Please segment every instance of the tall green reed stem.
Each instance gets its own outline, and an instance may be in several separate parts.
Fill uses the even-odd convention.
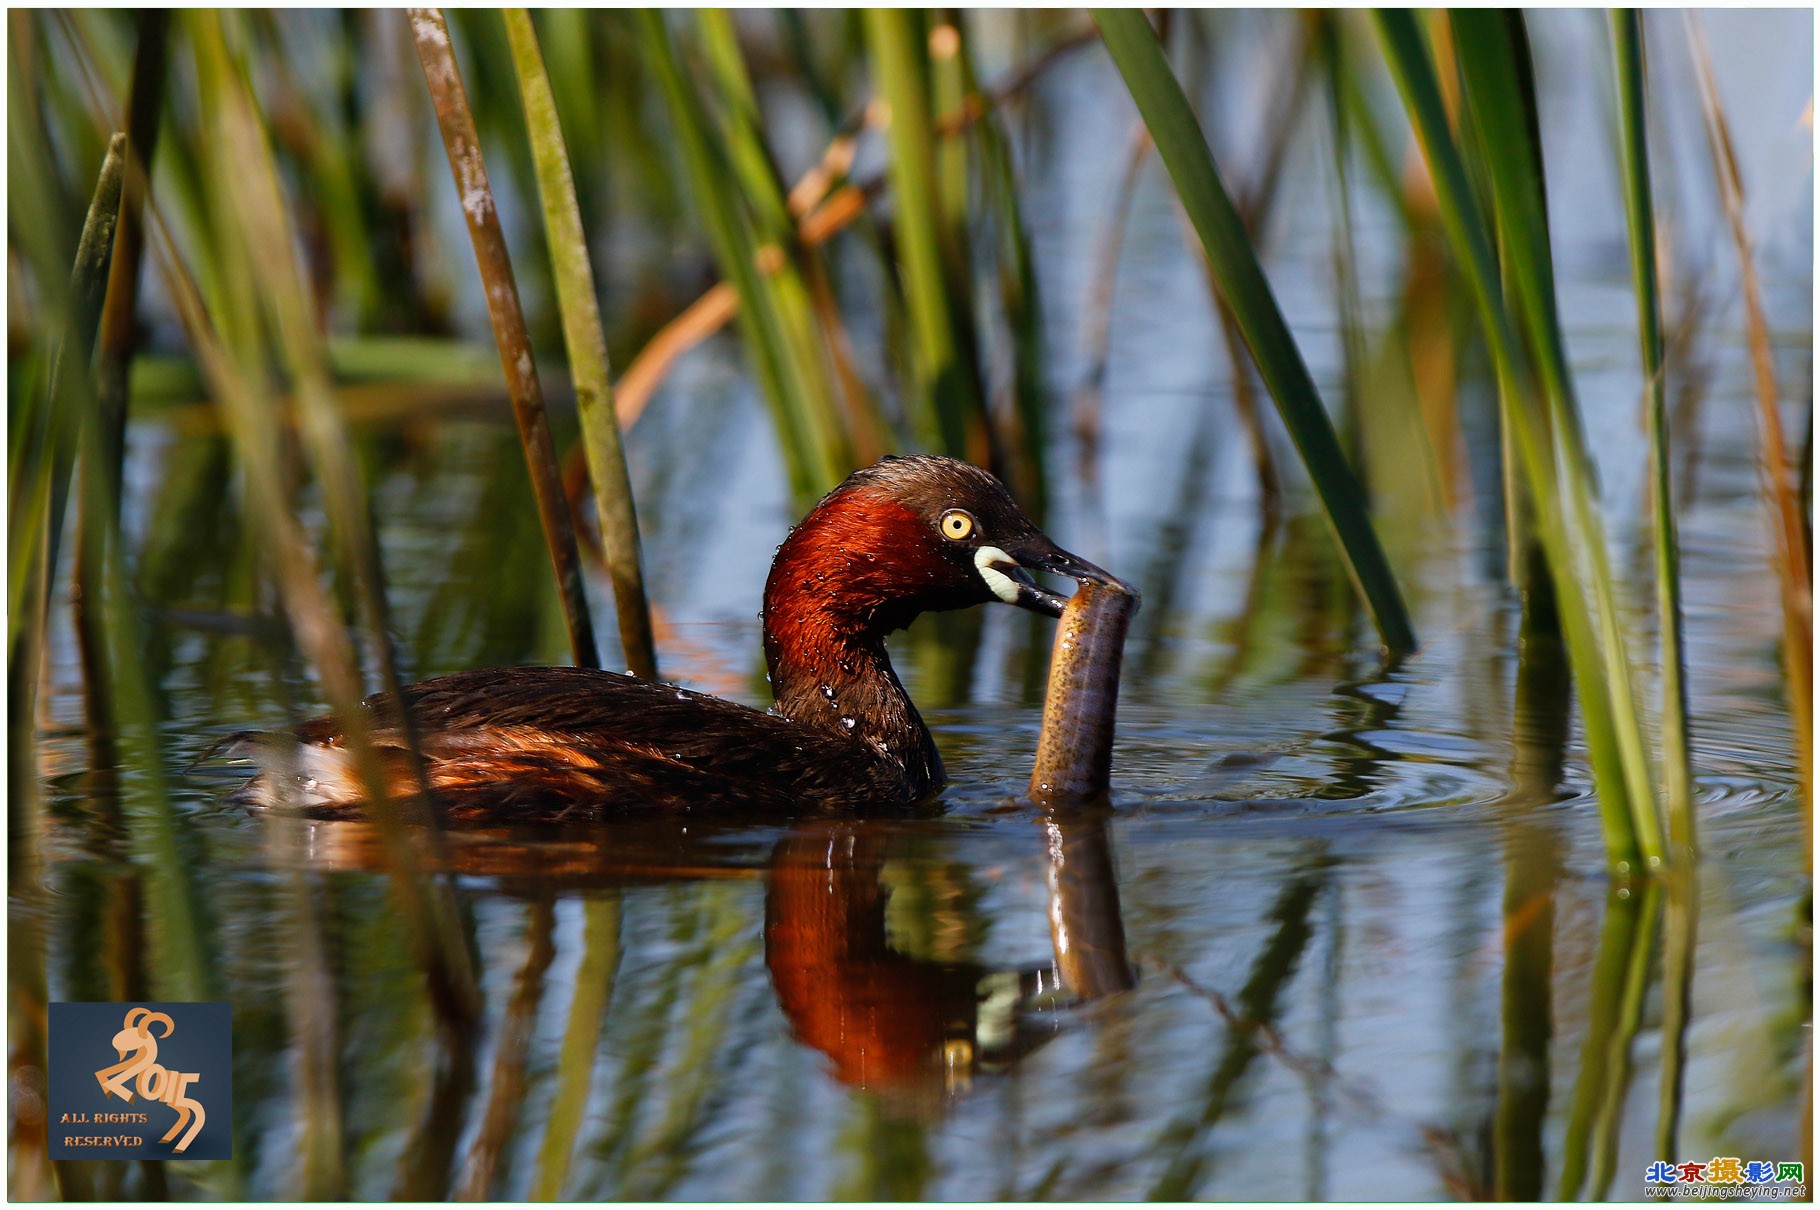
[[[215,293],[228,318],[218,328],[167,236],[162,247],[166,282],[247,468],[251,510],[267,533],[267,550],[293,630],[321,676],[325,692],[342,723],[386,850],[389,869],[437,1010],[446,1022],[464,1029],[476,1009],[477,994],[458,912],[448,884],[420,872],[406,820],[430,826],[430,846],[436,845],[433,820],[424,797],[392,799],[389,774],[366,726],[358,654],[315,574],[315,557],[284,496],[280,449],[284,439],[265,380],[271,353],[264,332],[271,331],[295,386],[298,427],[323,492],[344,571],[352,582],[389,691],[402,688],[389,634],[389,612],[363,484],[349,449],[311,299],[294,256],[288,213],[265,126],[241,69],[230,56],[220,14],[195,14],[190,19],[201,95],[212,125],[207,166],[216,212]],[[406,708],[407,753],[421,795],[424,785]]]
[[[912,386],[910,406],[905,408],[925,444],[990,463],[981,384],[962,325],[971,321],[970,288],[954,277],[961,246],[953,221],[956,161],[939,157],[932,115],[930,55],[917,13],[899,9],[867,9],[864,18],[868,49],[880,96],[889,108],[889,174],[895,208],[894,230],[912,343]]]
[[[40,277],[55,293],[43,306],[47,321],[58,333],[50,345],[44,389],[28,397],[34,402],[21,421],[9,462],[9,667],[32,655],[18,649],[22,628],[41,625],[49,594],[83,410],[79,396],[93,387],[87,371],[100,323],[124,177],[125,136],[116,136],[119,145],[109,145],[77,246],[74,268],[66,274],[54,261],[56,243],[44,244]],[[23,170],[50,170],[47,148],[14,130],[13,141],[37,145],[12,158]],[[63,224],[49,222],[35,229],[48,235],[59,231]]]
[[[858,431],[878,424],[858,376],[840,372],[835,356],[844,339],[824,268],[799,231],[785,187],[764,132],[764,121],[730,10],[706,9],[697,13],[701,49],[705,58],[720,145],[749,214],[762,259],[775,266],[765,272],[767,284],[774,297],[789,360],[804,395],[795,401],[813,438],[844,467],[854,464],[854,444],[879,445],[880,433]]]
[[[800,503],[814,500],[850,470],[822,423],[822,409],[803,406],[814,395],[799,355],[802,346],[791,342],[788,306],[772,273],[761,270],[761,260],[771,269],[779,268],[785,252],[774,244],[762,248],[751,217],[742,206],[740,184],[728,164],[725,150],[715,139],[700,97],[684,70],[662,13],[642,9],[634,17],[648,61],[666,100],[689,180],[723,275],[733,282],[739,302],[737,316],[746,352],[752,360],[776,427],[793,493]]]
[[[559,589],[575,662],[582,667],[599,667],[599,657],[586,597],[580,556],[567,505],[529,337],[508,250],[482,156],[478,134],[455,58],[446,20],[440,9],[410,8],[409,21],[474,249],[545,537]]]
[[[1507,294],[1514,297],[1516,320],[1535,361],[1547,410],[1543,423],[1555,455],[1574,564],[1555,566],[1556,589],[1573,572],[1590,600],[1596,631],[1596,652],[1629,811],[1641,854],[1652,866],[1663,856],[1660,816],[1609,555],[1597,509],[1591,460],[1586,450],[1556,306],[1551,248],[1539,165],[1542,159],[1532,82],[1529,77],[1527,35],[1519,13],[1457,12],[1450,15],[1470,110],[1490,177]],[[1525,412],[1530,401],[1520,398],[1515,412]],[[1588,696],[1589,679],[1581,681],[1583,702]]]
[[[1412,652],[1417,642],[1403,599],[1369,518],[1369,511],[1355,476],[1340,449],[1332,425],[1239,216],[1219,176],[1201,128],[1142,10],[1094,9],[1093,16],[1145,122],[1200,238],[1219,284],[1324,507],[1324,515],[1336,535],[1345,564],[1376,625],[1383,645],[1392,653]]]
[[[80,476],[81,512],[90,525],[82,545],[90,560],[89,584],[100,591],[90,603],[101,629],[100,665],[108,670],[104,691],[112,693],[118,757],[135,775],[121,783],[129,842],[135,856],[145,862],[155,989],[171,999],[205,999],[218,987],[207,963],[204,912],[168,793],[155,698],[139,657],[143,649],[138,618],[127,585],[119,528],[105,519],[119,515],[111,478],[100,470],[110,447],[96,413],[95,384],[85,345],[65,345],[64,372],[71,391],[63,397],[76,410],[72,420],[80,435],[81,455],[88,472]],[[96,211],[104,207],[118,213],[125,159],[125,136],[114,135],[85,236],[94,233]],[[105,247],[78,275],[97,270],[105,282],[109,261]],[[82,350],[76,360],[67,357],[76,347]]]
[[[1657,244],[1645,112],[1645,55],[1640,13],[1631,8],[1611,13],[1623,154],[1621,161],[1645,389],[1656,570],[1656,596],[1661,656],[1661,736],[1664,790],[1671,850],[1678,861],[1692,860],[1695,839],[1678,543],[1665,398],[1664,344],[1656,263]]]
[[[43,386],[26,394],[28,404],[11,433],[12,447],[9,468],[9,705],[13,745],[8,776],[21,801],[35,801],[35,790],[18,782],[32,777],[37,695],[57,547],[82,413],[80,399],[99,322],[119,204],[124,165],[124,136],[103,159],[93,198],[78,242],[74,269],[67,271],[54,260],[61,241],[39,245],[38,275],[51,294],[42,307],[44,329],[50,334],[39,363]],[[22,167],[19,143],[28,142],[37,162],[48,165],[48,155],[39,140],[25,140],[15,129],[11,159],[17,170]],[[55,227],[38,229],[48,235]]]
[[[143,246],[144,198],[161,115],[169,45],[170,11],[144,10],[136,16],[137,38],[125,124],[127,131],[120,211],[98,337],[96,384],[97,421],[102,427],[102,457],[95,465],[84,464],[82,473],[107,475],[115,508],[119,503],[128,403],[128,377],[137,336],[135,326]],[[71,599],[87,691],[84,696],[93,765],[104,768],[113,765],[111,693],[106,686],[105,635],[86,602],[97,588],[90,579],[98,563],[89,549],[96,531],[90,518],[78,517],[78,552],[71,585]],[[108,527],[118,525],[118,516],[103,520]]]
[[[960,112],[981,114],[973,127],[987,206],[995,218],[999,302],[1011,340],[1012,370],[1010,411],[997,422],[1003,434],[1006,478],[1026,512],[1041,524],[1048,502],[1047,450],[1049,399],[1045,379],[1047,356],[1043,332],[1043,308],[1011,140],[999,111],[984,98],[974,66],[969,38],[959,39],[957,57],[964,94]]]
[[[637,675],[654,681],[659,674],[642,568],[635,504],[613,400],[606,347],[586,238],[562,128],[529,9],[506,9],[503,14],[517,74],[537,172],[537,180],[586,457],[627,666]]]
[[[1580,563],[1583,552],[1603,559],[1603,536],[1585,529],[1591,509],[1584,451],[1558,475],[1554,413],[1571,407],[1571,399],[1554,399],[1546,410],[1536,404],[1543,390],[1507,303],[1490,232],[1450,129],[1434,66],[1413,17],[1405,11],[1374,12],[1377,31],[1433,180],[1444,230],[1466,280],[1490,348],[1500,392],[1515,404],[1507,409],[1520,465],[1535,506],[1537,529],[1557,591],[1563,629],[1579,695],[1609,862],[1623,873],[1640,857],[1661,856],[1660,828],[1652,828],[1654,802],[1647,770],[1635,768],[1642,756],[1640,726],[1634,712],[1617,709],[1607,675],[1614,658],[1623,668],[1624,701],[1630,703],[1628,671],[1614,614],[1604,630],[1595,623],[1586,580],[1599,574]],[[1534,169],[1511,60],[1505,57],[1496,82],[1480,82],[1497,117],[1506,185],[1507,253],[1511,260],[1547,259],[1547,242],[1525,182]],[[1530,265],[1526,340],[1547,341],[1554,335],[1551,271]],[[1565,388],[1564,360],[1550,380],[1555,390]],[[1620,727],[1632,732],[1629,743],[1620,743]],[[1570,508],[1564,497],[1576,494],[1580,508]],[[1569,516],[1577,525],[1570,539]],[[1494,142],[1481,130],[1481,142]]]

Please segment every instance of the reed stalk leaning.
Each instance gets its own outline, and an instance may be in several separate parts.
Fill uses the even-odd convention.
[[[657,680],[657,660],[643,573],[636,509],[609,377],[607,349],[573,175],[554,96],[528,9],[507,9],[504,15],[537,171],[537,181],[585,453],[607,567],[613,589],[621,643],[629,670],[642,678]]]
[[[1576,444],[1560,459],[1568,468],[1558,472],[1557,443],[1571,441],[1562,431],[1574,405],[1566,391],[1565,358],[1559,348],[1544,220],[1536,210],[1529,125],[1523,114],[1508,46],[1483,45],[1481,55],[1497,77],[1478,81],[1488,113],[1477,117],[1497,124],[1490,140],[1482,129],[1479,142],[1499,145],[1504,184],[1502,220],[1507,263],[1527,262],[1522,343],[1491,235],[1446,115],[1436,69],[1411,15],[1383,10],[1372,17],[1434,184],[1441,220],[1486,335],[1500,392],[1513,403],[1506,410],[1529,497],[1535,504],[1536,529],[1551,571],[1591,759],[1609,863],[1615,873],[1628,874],[1639,860],[1663,855],[1658,829],[1653,850],[1645,830],[1653,817],[1654,795],[1646,765],[1639,770],[1643,744],[1615,610],[1596,621],[1592,599],[1601,587],[1610,606],[1610,570],[1591,505],[1588,465]],[[1547,386],[1529,350],[1548,341],[1555,367]],[[1628,712],[1613,701],[1613,689],[1621,687]],[[1608,681],[1614,662],[1623,672]],[[1494,25],[1487,37],[1502,36]]]
[[[1675,514],[1665,390],[1666,375],[1661,304],[1656,263],[1657,245],[1644,100],[1646,88],[1644,43],[1640,12],[1631,8],[1611,13],[1622,150],[1621,163],[1633,277],[1636,293],[1650,463],[1651,511],[1656,570],[1656,605],[1660,655],[1661,701],[1660,709],[1663,786],[1671,852],[1683,864],[1693,858],[1695,840],[1678,530]]]
[[[1782,639],[1783,667],[1802,775],[1804,813],[1811,847],[1813,778],[1812,701],[1813,690],[1812,591],[1809,545],[1784,435],[1769,330],[1751,239],[1745,220],[1745,193],[1728,121],[1720,99],[1698,19],[1692,12],[1686,14],[1714,176],[1737,258],[1758,416],[1763,488],[1771,535],[1771,561],[1781,589],[1784,623]]]
[[[531,345],[508,250],[482,156],[478,133],[455,58],[446,20],[440,9],[408,9],[410,26],[480,270],[490,316],[546,542],[559,589],[574,660],[579,667],[599,667],[599,657],[586,597],[579,551],[566,502]]]
[[[1323,505],[1323,514],[1334,532],[1349,574],[1371,613],[1384,647],[1393,654],[1413,651],[1417,640],[1400,591],[1369,518],[1369,509],[1352,470],[1341,451],[1325,408],[1258,260],[1257,253],[1219,175],[1198,122],[1142,10],[1095,10],[1093,15],[1200,238],[1217,281]]]

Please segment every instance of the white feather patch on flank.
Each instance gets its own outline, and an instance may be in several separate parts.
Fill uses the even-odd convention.
[[[991,591],[1003,602],[1013,604],[1017,602],[1020,590],[1018,583],[993,565],[999,563],[1016,566],[1016,560],[1001,549],[994,546],[981,546],[976,551],[974,560],[979,573]]]
[[[234,798],[251,808],[311,808],[359,801],[365,796],[349,752],[339,747],[301,743],[287,735],[257,734],[236,742],[225,754],[230,759],[252,761],[260,771]]]

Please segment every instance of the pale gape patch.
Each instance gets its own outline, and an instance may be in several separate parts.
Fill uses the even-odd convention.
[[[1018,583],[999,569],[995,564],[1004,564],[1017,568],[1016,560],[1001,549],[994,546],[981,546],[976,550],[974,562],[979,573],[989,588],[1001,601],[1012,604],[1017,602],[1020,590]]]

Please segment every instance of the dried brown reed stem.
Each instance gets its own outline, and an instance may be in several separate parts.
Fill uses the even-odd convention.
[[[440,9],[414,8],[406,11],[483,281],[488,308],[548,550],[557,580],[575,662],[582,667],[599,667],[599,657],[586,597],[579,550],[562,490],[561,476],[510,258],[482,156],[477,129],[453,53],[447,24]]]
[[[1802,773],[1804,815],[1811,835],[1811,795],[1813,784],[1812,718],[1812,590],[1809,554],[1799,495],[1792,474],[1780,413],[1770,334],[1745,215],[1745,192],[1730,132],[1698,17],[1690,11],[1686,16],[1708,141],[1721,200],[1738,258],[1759,421],[1763,473],[1772,530],[1773,556],[1780,583],[1784,616],[1783,663]]]

